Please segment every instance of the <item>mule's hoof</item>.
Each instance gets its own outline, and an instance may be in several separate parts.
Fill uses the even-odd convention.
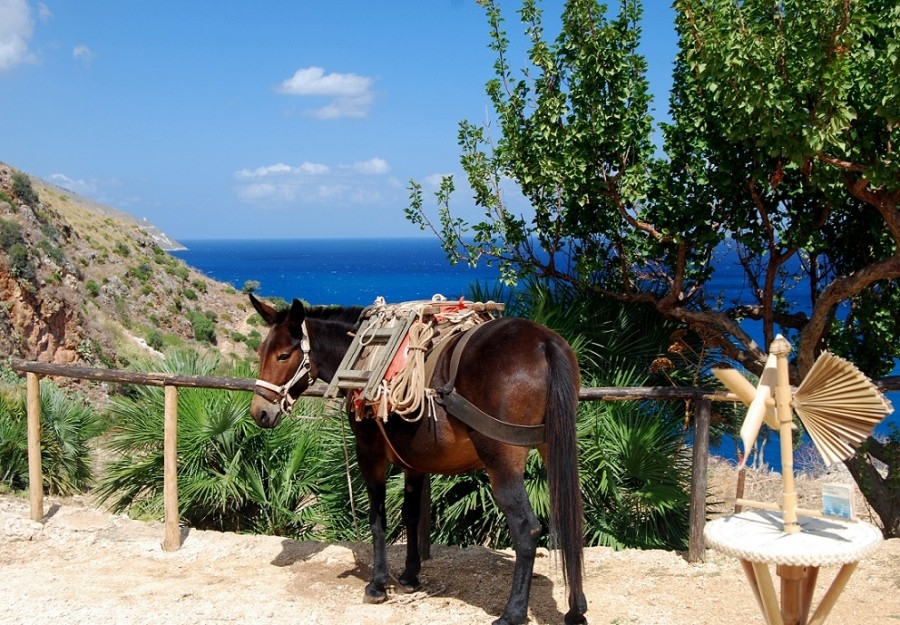
[[[565,625],[586,625],[587,621],[583,613],[576,612],[570,611],[565,615],[564,619]]]
[[[404,593],[411,593],[417,591],[422,587],[418,577],[407,578],[402,576],[398,580],[397,591]]]
[[[387,599],[387,595],[386,591],[377,589],[372,583],[366,586],[364,594],[363,601],[368,604],[379,604],[385,602]]]

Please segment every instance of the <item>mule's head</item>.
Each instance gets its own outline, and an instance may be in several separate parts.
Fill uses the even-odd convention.
[[[289,410],[297,397],[312,384],[313,376],[310,372],[309,341],[305,328],[305,309],[300,301],[295,299],[289,309],[277,310],[250,294],[250,301],[270,329],[258,350],[260,368],[250,409],[251,416],[260,427],[273,428],[280,423],[283,413]]]

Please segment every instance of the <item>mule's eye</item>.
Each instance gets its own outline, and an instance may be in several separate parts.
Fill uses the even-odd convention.
[[[290,354],[288,353],[282,353],[277,356],[277,360],[282,362],[286,361],[290,358]]]

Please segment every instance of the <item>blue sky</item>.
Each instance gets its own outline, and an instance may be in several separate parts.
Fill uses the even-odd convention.
[[[441,174],[454,174],[458,189],[453,206],[464,215],[475,216],[458,162],[457,130],[460,120],[484,121],[487,111],[484,83],[493,76],[486,17],[474,0],[417,0],[318,2],[115,0],[44,1],[0,0],[0,161],[153,223],[177,239],[224,238],[300,238],[421,235],[419,229],[404,220],[410,178],[419,181],[428,193]],[[658,119],[664,114],[676,47],[672,11],[665,2],[645,2],[644,45]],[[501,2],[511,40],[522,37],[514,0]],[[543,1],[547,31],[558,21],[563,0]]]

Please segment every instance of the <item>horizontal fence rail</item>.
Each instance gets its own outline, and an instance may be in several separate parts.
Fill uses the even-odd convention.
[[[177,492],[177,388],[205,388],[235,391],[253,391],[256,383],[253,379],[210,376],[189,376],[176,374],[139,372],[37,362],[14,358],[9,361],[13,370],[26,374],[28,406],[28,446],[31,519],[40,522],[43,518],[43,483],[40,447],[40,378],[45,375],[87,380],[164,387],[164,482],[165,536],[162,546],[167,551],[177,550],[181,545]],[[705,523],[711,401],[733,402],[740,401],[734,394],[719,390],[691,387],[582,387],[579,393],[580,401],[666,401],[677,400],[694,402],[694,434],[691,475],[689,561],[702,561],[705,553],[703,531]],[[328,385],[318,382],[302,394],[307,397],[323,397]]]

